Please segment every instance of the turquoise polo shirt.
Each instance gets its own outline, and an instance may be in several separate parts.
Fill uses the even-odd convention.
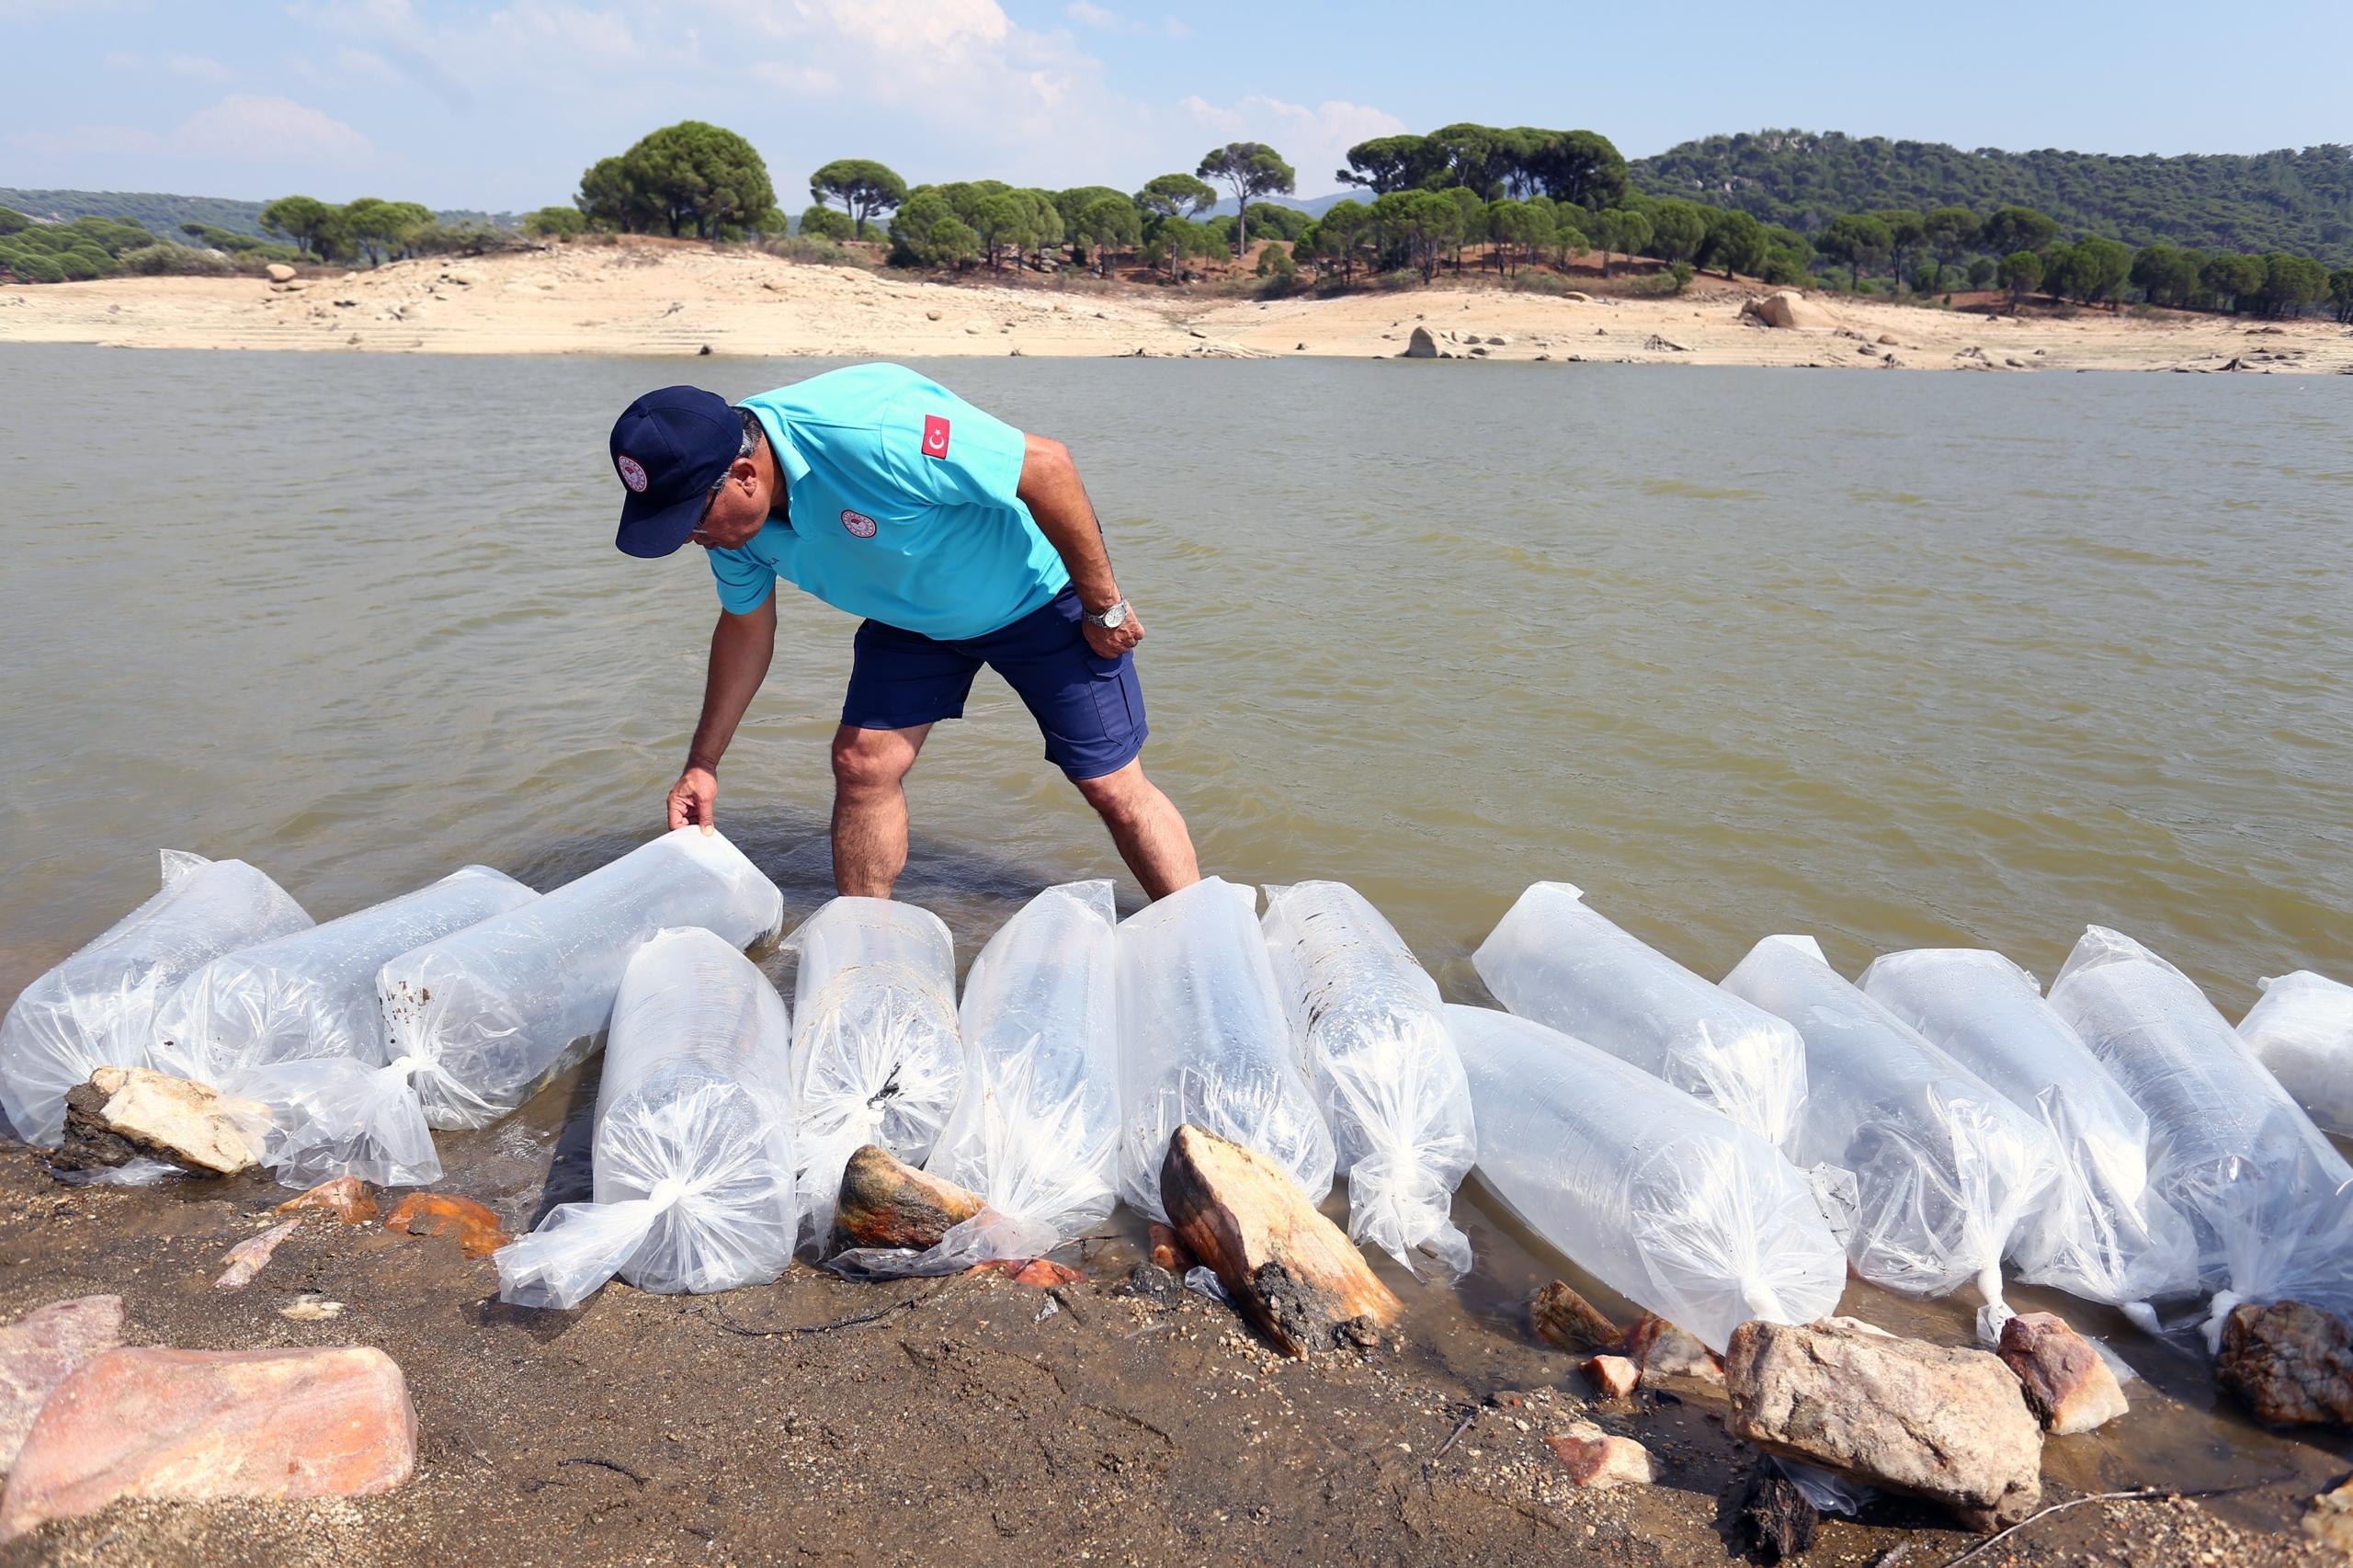
[[[739,615],[759,608],[779,578],[842,610],[942,641],[983,637],[1051,602],[1069,584],[1068,572],[1017,494],[1025,451],[1025,436],[919,374],[898,365],[873,363],[837,369],[744,401],[765,432],[785,481],[789,517],[772,518],[743,547],[706,551],[723,608]]]

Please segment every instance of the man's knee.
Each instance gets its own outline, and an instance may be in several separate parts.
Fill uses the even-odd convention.
[[[918,749],[897,732],[845,728],[836,734],[831,749],[831,762],[837,792],[855,795],[896,788],[913,766]]]
[[[1087,801],[1107,822],[1117,824],[1137,822],[1146,813],[1156,790],[1146,778],[1138,759],[1110,774],[1093,778],[1073,780],[1074,786]]]

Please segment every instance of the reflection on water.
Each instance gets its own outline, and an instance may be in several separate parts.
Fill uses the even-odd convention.
[[[2235,1017],[2263,974],[2353,969],[2353,479],[2340,457],[2353,383],[2309,378],[1872,377],[1639,367],[969,360],[924,367],[987,408],[1074,446],[1145,622],[1152,769],[1189,814],[1206,868],[1244,881],[1344,877],[1386,910],[1458,1000],[1484,1000],[1465,957],[1530,879],[1573,880],[1613,919],[1712,976],[1770,931],[1813,931],[1849,974],[1877,951],[1931,943],[1995,945],[2047,979],[2086,921],[2127,929],[2186,968]],[[11,403],[0,465],[9,556],[0,578],[0,999],[151,892],[158,845],[254,859],[324,919],[482,859],[545,887],[601,863],[654,833],[697,711],[712,594],[699,559],[644,565],[615,553],[606,428],[630,396],[688,373],[738,396],[822,365],[150,353],[21,346],[0,351]],[[963,723],[940,726],[910,784],[918,841],[902,893],[949,920],[962,960],[1038,885],[1111,869],[1100,830],[1050,767],[1017,700],[984,675]],[[849,620],[788,592],[777,665],[722,771],[722,822],[804,914],[827,893],[825,746],[847,665]],[[452,1172],[524,1218],[585,1179],[554,1145],[593,1090],[561,1083],[510,1125],[452,1142]],[[1458,1301],[1408,1289],[1466,1335],[1513,1324],[1527,1288],[1563,1267],[1465,1199],[1482,1263]],[[2203,1370],[2071,1301],[2175,1399],[2209,1401]],[[1968,1309],[1855,1289],[1849,1311],[1961,1339]],[[2269,1439],[2203,1423],[2173,1458],[2228,1472]]]

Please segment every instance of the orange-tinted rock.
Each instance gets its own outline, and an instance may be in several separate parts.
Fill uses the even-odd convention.
[[[465,1256],[484,1258],[509,1242],[496,1215],[479,1202],[464,1198],[428,1192],[415,1192],[404,1197],[383,1220],[386,1228],[418,1235],[455,1235]]]
[[[2286,1300],[2264,1304],[2246,1302],[2235,1306],[2225,1320],[2216,1367],[2217,1382],[2245,1402],[2259,1421],[2271,1425],[2353,1425],[2353,1326],[2335,1313],[2301,1301]]]
[[[371,1187],[361,1178],[347,1176],[328,1180],[276,1207],[276,1212],[298,1214],[316,1210],[330,1213],[345,1223],[360,1223],[376,1219],[380,1210]]]
[[[864,1247],[924,1250],[938,1244],[949,1230],[980,1213],[983,1200],[968,1190],[904,1164],[879,1145],[868,1144],[855,1150],[845,1165],[832,1240],[835,1251]]]
[[[1564,1350],[1601,1349],[1617,1346],[1620,1332],[1615,1324],[1566,1282],[1555,1278],[1538,1290],[1528,1303],[1532,1325],[1539,1336]]]
[[[1157,1221],[1149,1221],[1147,1224],[1150,1261],[1155,1266],[1180,1278],[1194,1266],[1194,1260],[1170,1227]]]
[[[119,1296],[99,1295],[53,1302],[36,1309],[0,1331],[0,1471],[11,1467],[43,1403],[65,1377],[86,1359],[119,1345],[123,1307]]]
[[[1646,1382],[1666,1376],[1687,1377],[1721,1386],[1724,1381],[1723,1361],[1693,1335],[1664,1318],[1646,1312],[1624,1332],[1622,1343],[1625,1356],[1635,1364]]]
[[[1548,1436],[1544,1440],[1568,1473],[1573,1483],[1582,1488],[1605,1489],[1622,1484],[1648,1484],[1656,1478],[1653,1458],[1643,1445],[1631,1439],[1608,1434],[1591,1423],[1573,1422],[1565,1433]]]
[[[216,1289],[233,1290],[244,1289],[270,1259],[278,1244],[299,1228],[300,1221],[288,1221],[233,1246],[227,1255],[228,1267],[215,1281]]]
[[[1040,1289],[1075,1284],[1084,1278],[1079,1272],[1067,1267],[1045,1258],[993,1260],[975,1266],[973,1272],[987,1271],[1001,1272],[1017,1283]]]
[[[1580,1366],[1602,1399],[1620,1401],[1631,1398],[1638,1384],[1640,1371],[1631,1361],[1618,1356],[1603,1355],[1591,1358]]]
[[[400,1369],[380,1351],[358,1346],[298,1350],[222,1352],[142,1348],[109,1350],[81,1365],[51,1396],[25,1443],[0,1504],[0,1540],[10,1540],[47,1520],[89,1514],[119,1498],[197,1500],[239,1497],[278,1499],[368,1494],[388,1491],[409,1478],[415,1459],[415,1417]]]
[[[2129,1404],[2114,1373],[2094,1346],[2054,1313],[2032,1312],[2008,1318],[2001,1332],[1997,1354],[2018,1378],[2028,1402],[2049,1433],[2063,1436],[2087,1432],[2125,1413]]]

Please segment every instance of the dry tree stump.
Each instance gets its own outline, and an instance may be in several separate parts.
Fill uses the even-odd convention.
[[[1377,1329],[1393,1324],[1403,1306],[1371,1272],[1359,1251],[1280,1167],[1249,1149],[1188,1124],[1173,1136],[1161,1172],[1161,1196],[1176,1235],[1188,1252],[1216,1274],[1232,1301],[1279,1346],[1295,1358],[1341,1343],[1362,1346],[1377,1341]]]

